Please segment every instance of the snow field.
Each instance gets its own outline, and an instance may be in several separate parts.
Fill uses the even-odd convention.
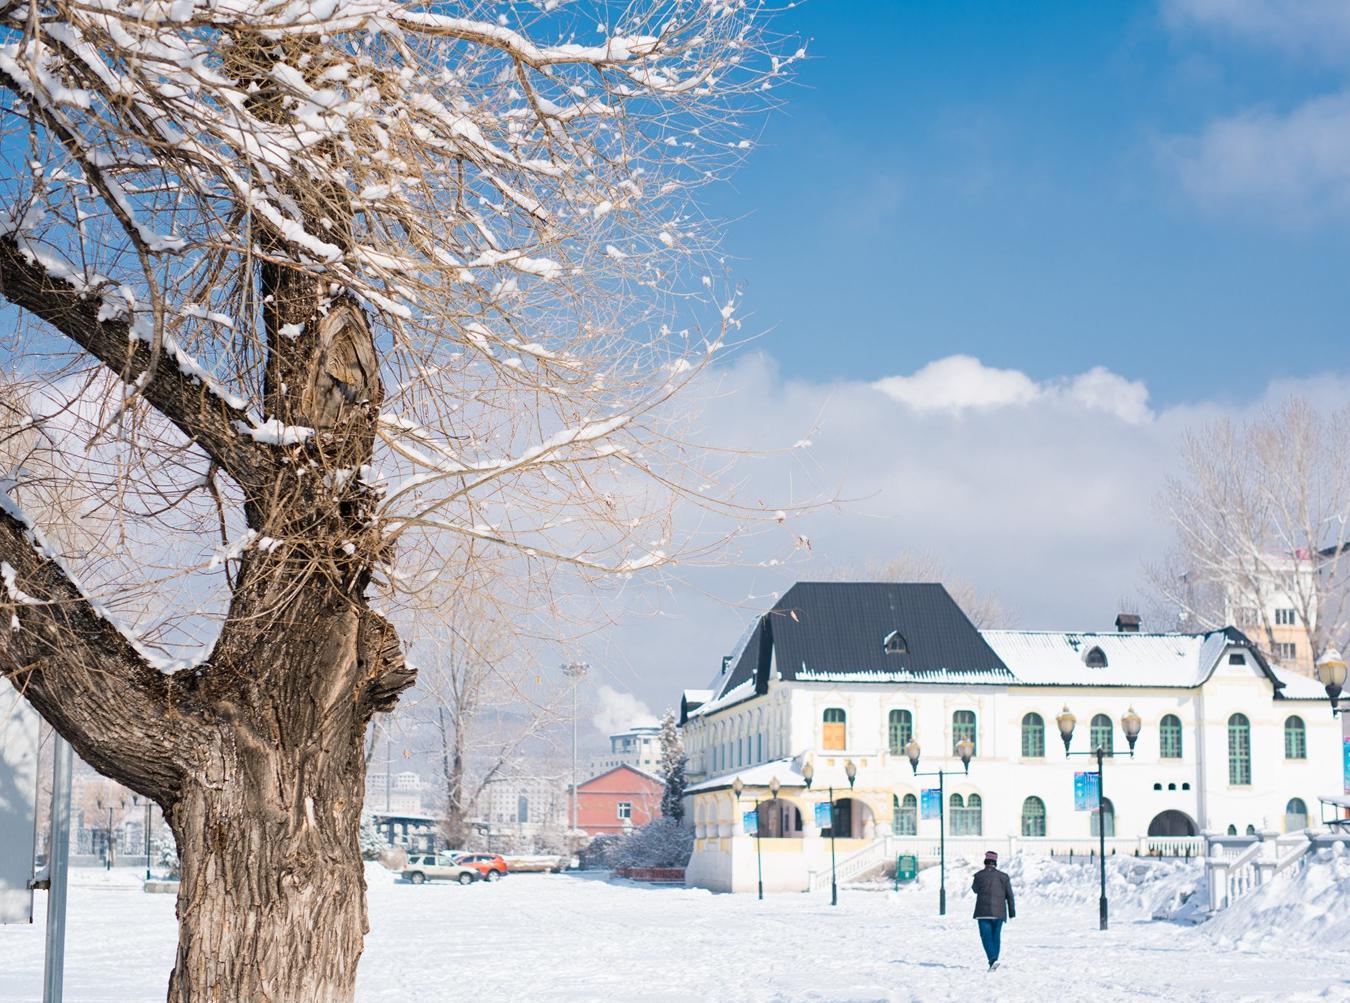
[[[1018,916],[1004,931],[1004,966],[987,973],[967,894],[973,867],[950,866],[948,916],[937,917],[936,869],[902,892],[841,889],[839,907],[830,907],[828,890],[808,895],[717,895],[701,890],[610,882],[597,875],[517,875],[495,885],[403,885],[376,865],[367,871],[371,920],[358,988],[359,1003],[436,1003],[457,998],[496,1001],[652,1001],[656,1003],[891,1003],[923,1001],[1167,1000],[1350,1000],[1350,970],[1327,964],[1326,941],[1295,936],[1224,945],[1206,930],[1145,920],[1154,900],[1200,872],[1196,864],[1113,860],[1112,929],[1097,930],[1096,867],[1029,858],[1007,864],[1018,890]],[[78,872],[71,891],[66,1003],[130,1003],[161,999],[175,948],[174,897],[139,893],[130,875]],[[42,927],[0,927],[0,1003],[29,1003],[40,998]],[[1310,886],[1333,881],[1346,896],[1345,857],[1300,876]],[[1328,900],[1328,912],[1346,911]]]

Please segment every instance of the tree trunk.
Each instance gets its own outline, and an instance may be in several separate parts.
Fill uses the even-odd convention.
[[[367,926],[363,866],[359,850],[359,820],[364,790],[364,764],[359,727],[354,727],[344,747],[264,748],[243,728],[223,735],[199,772],[191,777],[169,815],[183,864],[177,909],[180,926],[179,948],[168,994],[169,1003],[348,1003],[353,999],[357,967]]]

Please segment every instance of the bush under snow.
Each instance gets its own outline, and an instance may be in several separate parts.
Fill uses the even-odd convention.
[[[625,836],[608,853],[608,865],[613,868],[678,868],[686,866],[693,851],[694,831],[674,819],[659,818]]]

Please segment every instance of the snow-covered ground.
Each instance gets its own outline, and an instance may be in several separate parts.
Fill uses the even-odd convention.
[[[1250,936],[1251,922],[1231,932],[1148,921],[1148,914],[1195,883],[1198,865],[1112,861],[1112,927],[1105,934],[1097,929],[1096,870],[1090,865],[1029,859],[1009,865],[1020,894],[1018,916],[1005,930],[1003,969],[988,974],[970,914],[969,867],[953,866],[949,879],[949,916],[936,916],[935,871],[925,871],[918,886],[895,892],[844,888],[838,908],[829,906],[828,892],[767,898],[615,883],[589,876],[517,875],[494,886],[404,885],[374,865],[369,872],[371,926],[357,994],[361,1003],[416,1003],[469,998],[497,1001],[695,1001],[861,1003],[920,1000],[1283,1000],[1350,1000],[1350,968],[1333,963],[1344,939]],[[66,1003],[136,1003],[161,999],[174,950],[173,896],[143,894],[128,875],[81,870],[72,881]],[[40,998],[42,925],[0,928],[0,1002],[31,1003]],[[1344,858],[1320,860],[1307,871],[1308,888],[1322,887],[1315,923],[1330,923],[1350,905],[1350,879]],[[1291,917],[1305,878],[1268,903],[1271,917]]]

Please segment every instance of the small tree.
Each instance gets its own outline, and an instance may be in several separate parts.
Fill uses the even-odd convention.
[[[388,848],[388,844],[378,830],[369,816],[364,816],[361,822],[359,834],[360,851],[363,859],[369,861],[374,861],[379,859],[382,852]]]
[[[686,786],[686,770],[688,759],[684,751],[682,736],[673,711],[668,709],[662,718],[660,739],[661,751],[660,770],[665,783],[661,804],[661,812],[664,817],[679,822],[684,818],[683,798]]]

